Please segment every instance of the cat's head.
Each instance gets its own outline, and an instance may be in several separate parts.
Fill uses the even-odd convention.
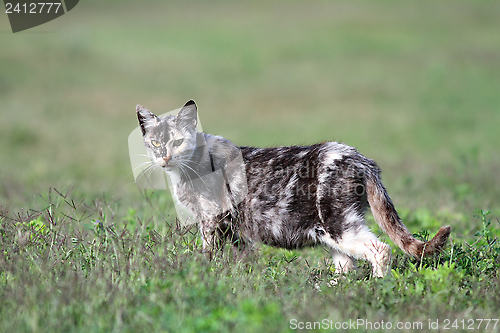
[[[194,101],[190,99],[182,108],[176,116],[167,116],[160,118],[147,109],[138,104],[136,110],[144,141],[148,155],[156,165],[163,168],[167,171],[171,170],[175,167],[187,163],[192,157],[195,151],[197,144],[197,108]]]

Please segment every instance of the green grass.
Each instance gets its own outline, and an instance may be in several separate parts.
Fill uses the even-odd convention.
[[[185,227],[168,221],[168,216],[157,212],[157,207],[168,211],[168,205],[152,192],[145,197],[150,206],[140,211],[120,212],[115,203],[99,198],[89,205],[55,189],[37,198],[42,210],[21,213],[8,219],[4,211],[0,217],[1,254],[0,293],[4,301],[0,310],[0,327],[2,331],[100,332],[173,331],[177,332],[210,331],[222,332],[287,331],[299,322],[343,322],[360,319],[372,322],[407,322],[428,324],[429,320],[463,320],[496,318],[500,297],[498,269],[500,254],[500,226],[489,218],[489,212],[479,211],[477,218],[484,227],[472,237],[454,241],[442,255],[419,262],[409,258],[396,251],[391,274],[383,279],[371,278],[369,265],[362,262],[359,270],[340,279],[335,287],[330,284],[336,277],[331,262],[320,249],[297,251],[276,250],[269,247],[238,257],[226,248],[211,262],[203,255],[195,226]],[[417,214],[408,220],[421,225],[435,225],[433,215]],[[423,228],[417,236],[426,239],[429,233]],[[371,331],[361,324],[360,331]]]
[[[0,256],[0,331],[269,331],[286,330],[292,317],[302,321],[365,319],[403,321],[420,321],[449,318],[494,318],[499,305],[498,295],[500,188],[500,158],[498,154],[500,115],[500,5],[495,1],[330,1],[180,2],[150,1],[147,6],[129,1],[87,1],[59,19],[22,33],[10,34],[6,16],[0,22],[0,192],[2,252]],[[178,108],[192,97],[198,102],[203,130],[226,137],[238,144],[261,146],[307,144],[325,140],[339,140],[355,147],[382,167],[384,183],[409,229],[423,237],[435,233],[442,224],[453,225],[452,244],[442,256],[418,264],[394,248],[393,275],[383,280],[371,279],[367,264],[332,288],[327,286],[333,272],[322,248],[293,252],[264,247],[241,262],[227,255],[208,263],[199,252],[199,235],[176,227],[170,195],[165,191],[144,194],[133,183],[127,144],[128,134],[136,127],[135,104],[142,104],[158,114]],[[66,203],[54,188],[65,194],[72,187]],[[382,233],[369,215],[369,225],[378,233]],[[103,220],[103,229],[96,228],[92,221]]]

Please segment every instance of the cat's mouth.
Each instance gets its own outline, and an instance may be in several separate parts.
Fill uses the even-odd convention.
[[[166,171],[172,171],[175,167],[176,166],[168,163],[164,163],[162,166],[162,168]]]
[[[157,165],[159,167],[165,171],[171,171],[175,166],[164,161],[160,161],[162,162],[158,162]]]

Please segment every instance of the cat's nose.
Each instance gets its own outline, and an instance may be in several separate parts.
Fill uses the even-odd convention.
[[[163,157],[163,161],[164,160],[167,165],[168,163],[171,158],[171,156],[165,156],[167,157]]]

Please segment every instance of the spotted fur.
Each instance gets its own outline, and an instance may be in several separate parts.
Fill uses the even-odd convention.
[[[445,245],[451,230],[449,226],[442,227],[431,241],[425,242],[416,239],[401,221],[380,179],[380,171],[375,162],[361,155],[356,149],[337,142],[328,142],[312,145],[269,148],[238,147],[226,139],[208,134],[196,132],[197,111],[194,101],[189,101],[181,110],[177,117],[171,116],[160,119],[143,107],[138,106],[137,112],[148,153],[154,163],[163,169],[175,179],[174,193],[180,203],[190,210],[198,220],[205,251],[213,253],[227,238],[240,248],[256,242],[289,249],[294,249],[321,244],[330,249],[338,272],[345,272],[355,268],[355,259],[365,259],[371,262],[374,276],[384,276],[390,267],[390,248],[373,234],[365,224],[364,215],[369,206],[378,224],[401,249],[412,256],[419,257],[437,252]],[[244,168],[230,170],[230,162],[241,152]],[[182,137],[186,145],[176,150],[171,143]],[[161,149],[153,149],[150,142],[155,138],[163,143]],[[203,176],[205,184],[194,186],[192,180]],[[242,188],[247,189],[242,197]]]

